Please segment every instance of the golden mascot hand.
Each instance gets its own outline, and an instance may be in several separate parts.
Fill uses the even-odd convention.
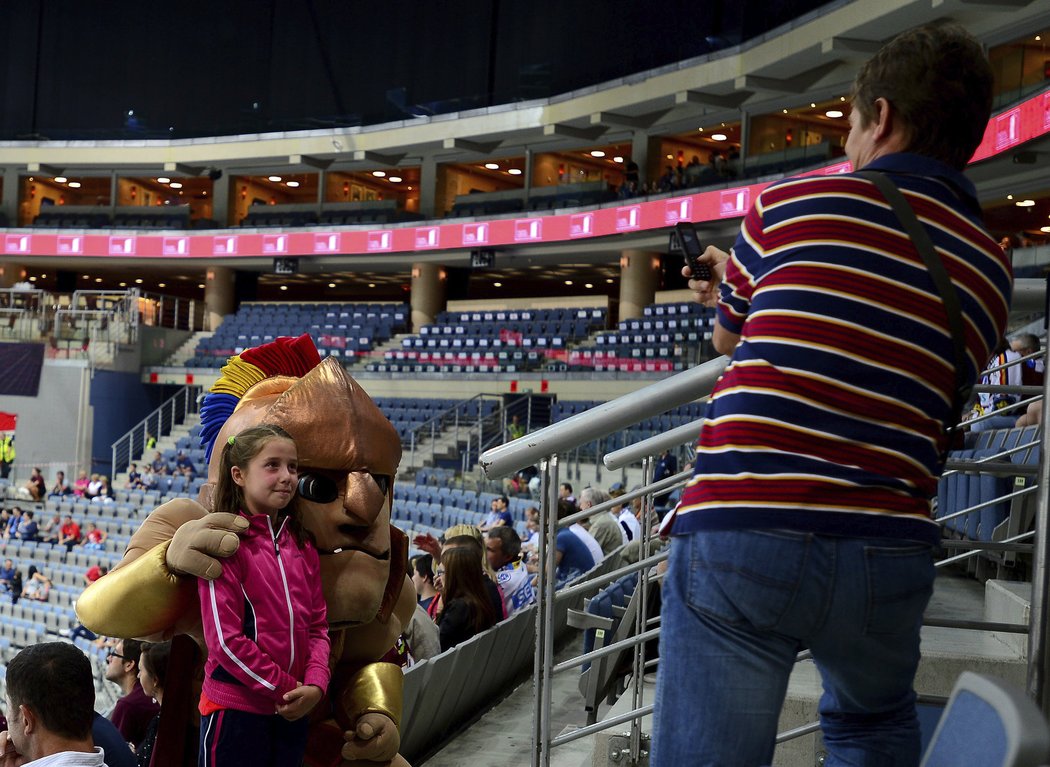
[[[120,637],[165,638],[187,633],[204,649],[195,577],[214,579],[222,572],[222,559],[236,552],[245,522],[231,514],[209,513],[221,451],[210,447],[262,421],[279,425],[296,440],[304,525],[314,536],[319,554],[331,636],[333,677],[326,698],[314,713],[306,759],[307,765],[408,765],[399,754],[402,672],[398,665],[382,661],[414,614],[415,590],[406,574],[407,542],[405,535],[390,525],[394,475],[402,454],[396,430],[367,395],[334,358],[321,361],[308,334],[295,339],[283,338],[231,358],[202,404],[202,443],[208,444],[209,476],[197,500],[175,499],[155,509],[136,532],[121,563],[82,594],[76,607],[80,622],[97,633]]]

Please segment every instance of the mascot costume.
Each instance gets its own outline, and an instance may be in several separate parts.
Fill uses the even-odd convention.
[[[399,754],[402,669],[385,659],[412,616],[417,599],[406,571],[408,543],[404,534],[390,525],[394,476],[402,453],[397,431],[336,359],[321,360],[309,335],[282,339],[232,356],[201,406],[201,443],[207,447],[210,474],[196,501],[182,497],[158,506],[135,533],[119,566],[87,588],[76,604],[79,619],[92,631],[114,637],[160,639],[189,635],[204,650],[195,577],[214,579],[221,571],[222,558],[236,551],[243,523],[232,514],[210,512],[221,450],[211,448],[250,426],[265,422],[282,426],[297,442],[303,523],[317,542],[332,645],[332,680],[327,696],[314,710],[306,759],[307,765],[408,765]],[[184,706],[190,712],[197,701],[188,690]],[[180,726],[191,726],[187,712]]]

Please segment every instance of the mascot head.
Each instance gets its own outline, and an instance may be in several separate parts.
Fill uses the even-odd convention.
[[[309,335],[280,339],[231,358],[201,407],[201,443],[206,447],[209,460],[208,482],[201,488],[199,502],[210,511],[221,451],[212,451],[213,445],[259,422],[279,425],[293,437],[298,449],[299,485],[304,526],[313,534],[320,557],[323,588],[328,607],[328,620],[333,629],[375,620],[387,606],[392,557],[404,557],[403,549],[395,550],[391,543],[390,524],[394,475],[401,457],[401,445],[395,428],[356,382],[333,357],[321,361]]]

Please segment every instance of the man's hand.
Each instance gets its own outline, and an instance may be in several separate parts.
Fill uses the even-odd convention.
[[[345,743],[341,752],[343,759],[349,761],[360,760],[374,762],[385,762],[396,758],[400,742],[399,732],[393,721],[387,716],[377,713],[366,713],[358,719],[354,730],[344,733]],[[394,763],[406,764],[402,759]]]
[[[276,712],[288,721],[294,721],[308,714],[322,698],[321,689],[314,685],[301,685],[282,696],[286,703],[276,706]]]
[[[708,246],[699,258],[699,262],[711,265],[712,277],[710,281],[692,279],[692,273],[688,265],[682,268],[682,275],[689,279],[688,286],[694,293],[694,300],[710,308],[715,308],[719,298],[719,288],[725,272],[725,263],[729,258],[729,254],[712,246]]]
[[[10,739],[8,730],[0,731],[0,767],[20,767],[30,761],[17,752],[13,743]]]
[[[229,557],[236,552],[239,546],[239,534],[247,529],[248,521],[243,517],[229,513],[210,513],[201,518],[184,523],[175,532],[167,552],[165,563],[172,572],[212,580],[220,576],[222,572],[221,558]]]
[[[412,541],[413,545],[432,556],[434,565],[436,565],[440,562],[441,548],[440,544],[436,538],[427,532],[426,534],[415,535]]]

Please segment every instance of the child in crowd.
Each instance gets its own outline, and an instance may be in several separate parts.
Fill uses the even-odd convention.
[[[199,580],[198,585],[208,655],[200,704],[201,714],[199,764],[205,767],[232,765],[284,765],[301,763],[305,749],[309,713],[324,696],[330,677],[326,608],[321,589],[318,552],[301,524],[296,495],[297,453],[293,439],[280,427],[264,424],[243,431],[223,444],[213,510],[242,515],[249,523],[235,555],[223,561],[223,572],[215,581]]]

